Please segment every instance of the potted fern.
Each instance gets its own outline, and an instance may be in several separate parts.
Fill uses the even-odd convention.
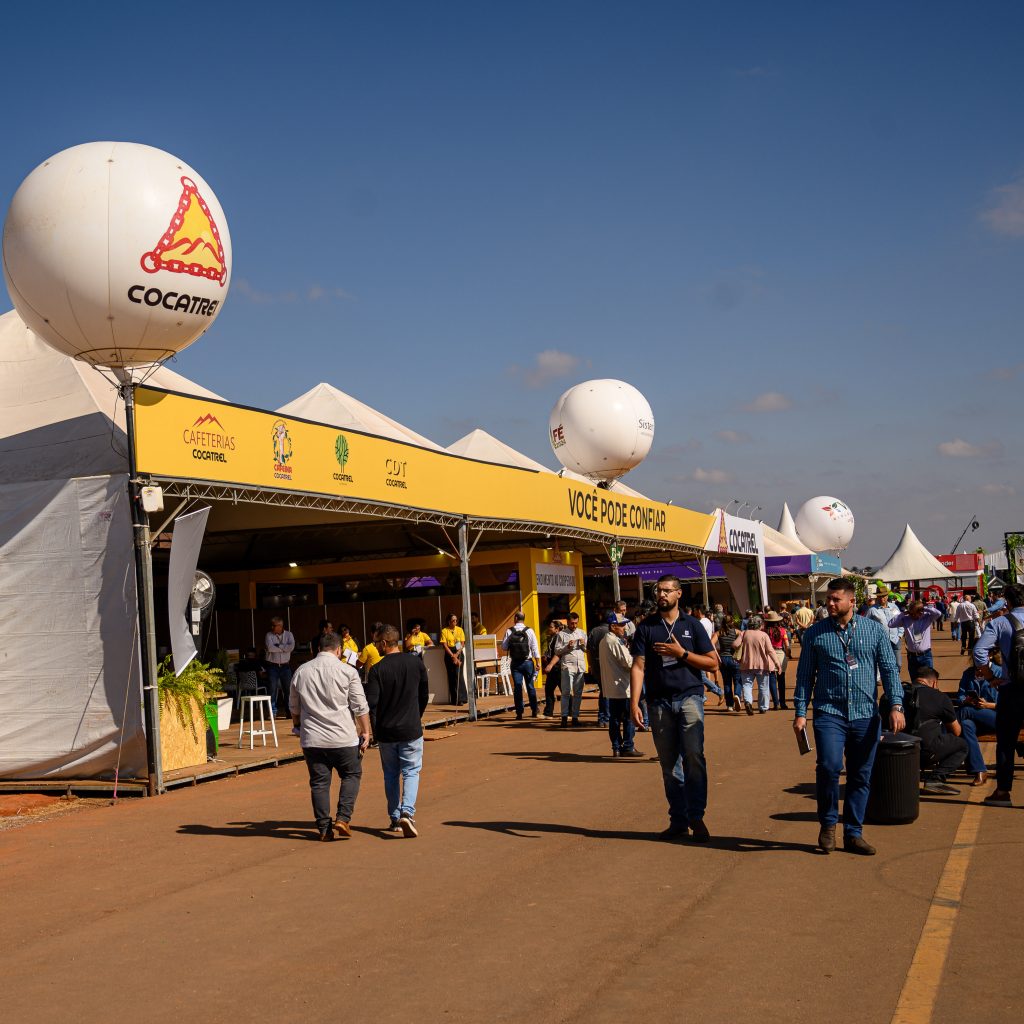
[[[195,658],[180,675],[175,675],[170,656],[161,663],[158,678],[158,691],[161,714],[161,745],[163,766],[166,771],[199,765],[206,762],[207,705],[213,697],[221,692],[224,672]]]

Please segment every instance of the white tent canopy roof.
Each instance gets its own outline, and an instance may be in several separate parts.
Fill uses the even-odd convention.
[[[802,543],[794,534],[793,538],[762,523],[766,557],[789,556],[804,556],[814,554],[812,550]]]
[[[326,383],[322,382],[275,411],[283,415],[301,418],[345,429],[358,430],[372,435],[390,438],[433,450],[443,450],[439,445],[353,397]]]
[[[15,310],[0,315],[0,450],[8,480],[51,479],[127,471],[124,407],[113,382],[91,366],[60,353],[29,330]],[[152,386],[199,397],[214,398],[220,397],[161,365],[145,381]]]
[[[873,576],[885,582],[909,581],[948,578],[954,576],[924,547],[908,523],[896,549],[887,561]]]
[[[795,527],[795,522],[788,507],[788,503],[784,502],[779,524],[777,530],[778,533],[803,547]]]
[[[457,455],[482,461],[543,472],[550,472],[547,467],[519,452],[480,428],[476,428],[448,446],[447,451]]]

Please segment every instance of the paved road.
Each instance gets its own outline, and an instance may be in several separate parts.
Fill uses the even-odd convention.
[[[351,842],[311,842],[306,774],[300,763],[149,800],[133,800],[0,834],[0,1003],[10,1021],[226,1020],[327,1021],[356,1017],[371,1021],[679,1021],[890,1022],[914,960],[930,999],[901,1010],[900,1020],[981,1023],[1019,1020],[1024,986],[1018,966],[1024,948],[1021,811],[967,808],[968,795],[930,800],[915,826],[867,830],[880,855],[870,859],[816,853],[811,759],[797,757],[787,715],[737,716],[711,709],[707,727],[711,778],[710,845],[666,844],[653,837],[667,822],[656,762],[611,761],[603,732],[504,719],[458,728],[457,735],[427,744],[417,841],[376,833],[386,817],[378,764],[369,756]],[[929,941],[918,947],[958,829],[970,814],[981,816],[954,922],[949,960],[929,984]]]

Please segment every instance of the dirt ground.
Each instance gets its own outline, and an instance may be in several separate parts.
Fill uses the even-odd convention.
[[[970,793],[960,775],[961,796],[925,799],[914,825],[865,829],[880,851],[875,859],[816,852],[812,757],[798,757],[786,712],[750,717],[720,711],[711,697],[707,715],[710,844],[666,843],[655,839],[668,820],[650,735],[637,738],[645,759],[612,761],[605,732],[505,717],[457,728],[455,737],[426,744],[416,841],[380,833],[386,814],[378,761],[369,754],[350,842],[313,842],[305,768],[299,763],[175,792],[159,799],[135,799],[40,821],[0,833],[0,981],[5,1018],[12,1021],[213,1020],[333,1021],[355,1015],[371,1021],[616,1021],[789,1022],[890,1022]],[[933,1014],[912,1019],[973,1023],[1018,1021],[1024,982],[1017,965],[1024,947],[1021,810],[984,809]],[[948,684],[961,659],[943,656],[939,666]]]

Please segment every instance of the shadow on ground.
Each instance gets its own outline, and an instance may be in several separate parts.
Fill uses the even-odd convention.
[[[254,837],[296,840],[319,841],[319,834],[313,821],[268,821],[229,822],[219,826],[200,824],[187,824],[179,827],[177,834],[199,836],[213,836]],[[390,839],[395,837],[383,830],[356,826],[352,826],[352,831],[374,836],[379,836]]]
[[[535,839],[541,837],[529,833],[550,833],[582,836],[597,839],[617,839],[646,842],[664,842],[660,834],[652,832],[596,829],[556,823],[496,821],[453,821],[442,822],[447,827],[470,828],[495,832],[517,838]],[[730,836],[712,836],[708,843],[698,844],[684,840],[674,841],[691,845],[701,845],[708,848],[735,852],[797,851],[820,855],[820,851],[814,845],[777,840]]]

